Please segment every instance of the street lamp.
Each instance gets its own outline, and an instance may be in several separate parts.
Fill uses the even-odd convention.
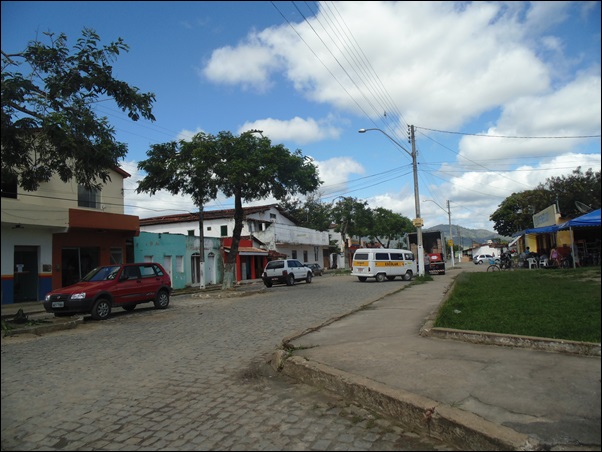
[[[402,145],[381,129],[377,128],[360,129],[358,133],[364,133],[368,131],[378,131],[383,134],[404,151],[412,158],[414,183],[415,209],[416,217],[413,222],[413,223],[417,230],[418,253],[419,271],[419,276],[425,276],[423,241],[422,232],[423,221],[420,214],[419,192],[418,185],[417,168],[416,153],[414,131],[414,125],[410,126],[412,150],[411,152],[404,148]]]
[[[432,202],[442,209],[448,213],[449,226],[450,238],[450,250],[452,266],[452,267],[456,266],[454,264],[453,243],[452,227],[451,218],[451,213],[448,199],[447,204],[448,208],[447,211],[435,201],[428,199],[422,200]],[[444,244],[441,245],[445,246]]]

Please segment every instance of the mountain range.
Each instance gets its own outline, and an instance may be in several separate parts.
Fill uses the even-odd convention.
[[[473,246],[473,244],[486,244],[489,240],[496,241],[508,242],[512,241],[512,237],[505,237],[495,232],[482,229],[470,229],[455,225],[452,224],[452,231],[454,244],[469,248]],[[424,230],[425,232],[440,231],[444,233],[446,240],[449,239],[450,228],[449,224],[440,224]]]

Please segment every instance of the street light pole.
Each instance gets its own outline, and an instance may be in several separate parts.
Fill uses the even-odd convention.
[[[420,214],[419,191],[418,184],[417,167],[415,141],[414,126],[410,126],[410,136],[412,147],[412,152],[409,151],[384,131],[378,128],[360,129],[358,133],[364,133],[368,131],[378,131],[383,134],[404,151],[412,158],[414,183],[415,209],[416,217],[413,222],[413,223],[417,230],[417,238],[418,246],[417,257],[419,265],[419,276],[425,276],[424,255],[422,231],[423,221]]]

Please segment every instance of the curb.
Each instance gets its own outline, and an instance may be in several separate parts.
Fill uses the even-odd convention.
[[[54,318],[47,320],[41,320],[42,324],[37,323],[34,325],[19,327],[15,327],[10,329],[4,330],[2,336],[4,337],[15,336],[21,334],[33,334],[38,336],[52,332],[76,328],[79,325],[83,323],[83,319],[82,315],[77,317],[63,318]]]
[[[514,450],[525,451],[540,450],[541,445],[532,438],[506,427],[495,424],[469,412],[443,405],[424,397],[400,390],[395,390],[375,381],[339,370],[320,363],[311,362],[301,357],[295,356],[288,357],[286,352],[280,350],[275,352],[271,364],[275,370],[294,379],[337,394],[366,408],[399,421],[403,426],[417,433],[433,437],[454,445],[463,450],[491,450],[495,451]]]

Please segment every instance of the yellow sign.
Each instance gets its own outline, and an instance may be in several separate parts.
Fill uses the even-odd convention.
[[[453,240],[448,240],[447,242],[448,246],[453,247]]]
[[[422,227],[424,224],[424,222],[422,218],[417,218],[413,220],[413,225],[416,227]]]

